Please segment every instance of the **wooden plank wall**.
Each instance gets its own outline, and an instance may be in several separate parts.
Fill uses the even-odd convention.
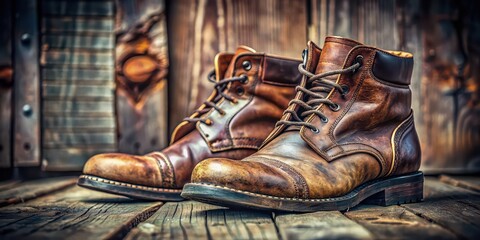
[[[43,166],[46,171],[67,170],[81,170],[85,161],[93,154],[104,152],[117,151],[117,140],[115,115],[114,52],[115,43],[114,28],[114,13],[115,5],[114,1],[85,1],[43,0],[41,8],[41,59],[43,118]]]
[[[200,0],[196,1],[184,0],[168,1],[168,26],[169,44],[171,65],[169,77],[170,87],[170,132],[185,117],[190,114],[209,96],[213,89],[212,84],[207,81],[207,73],[213,69],[213,57],[220,51],[234,51],[238,45],[248,45],[258,51],[284,55],[291,57],[300,58],[307,41],[307,10],[305,1],[289,1],[267,0],[262,1],[230,0]]]
[[[5,1],[0,4],[0,29],[3,29],[0,33],[0,168],[7,168],[11,166],[11,160],[12,162],[11,153],[12,122],[11,120],[12,110],[11,106],[12,102],[12,81],[13,74],[12,51],[12,24],[13,20],[12,9],[13,5],[11,1]]]
[[[163,0],[116,0],[116,19],[116,83],[117,109],[119,141],[119,150],[126,153],[137,154],[143,154],[153,151],[162,149],[167,146],[168,104],[168,96],[167,92],[168,86],[166,78],[169,64],[168,55],[165,4]]]
[[[472,0],[453,1],[413,0],[313,0],[295,1],[277,0],[257,1],[237,0],[168,1],[168,25],[171,62],[170,83],[170,132],[183,118],[194,110],[211,93],[211,87],[205,76],[211,68],[214,55],[219,51],[234,51],[237,45],[244,44],[265,52],[298,58],[308,39],[322,45],[324,38],[330,34],[353,38],[365,43],[383,48],[402,50],[414,53],[415,63],[411,88],[413,93],[412,106],[423,151],[423,169],[429,172],[471,172],[480,170],[480,87],[480,52],[478,48],[480,37],[479,2]]]

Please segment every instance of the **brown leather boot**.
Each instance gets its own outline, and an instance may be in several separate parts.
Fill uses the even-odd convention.
[[[236,160],[244,158],[257,151],[261,144],[272,130],[295,93],[295,87],[299,85],[302,77],[296,68],[301,61],[258,53],[247,47],[239,47],[235,54],[225,53],[219,53],[215,58],[215,71],[210,74],[209,80],[215,83],[215,90],[205,103],[193,114],[177,126],[172,135],[171,145],[160,152],[154,152],[144,156],[137,156],[115,153],[97,155],[88,160],[78,181],[78,185],[93,189],[142,199],[176,201],[184,199],[180,197],[181,190],[185,183],[190,181],[191,173],[196,164],[205,159],[215,157]]]
[[[409,87],[413,64],[412,54],[403,52],[387,51],[364,45],[352,40],[336,37],[327,37],[323,51],[309,41],[306,55],[306,66],[300,65],[299,70],[304,76],[295,99],[291,101],[282,118],[259,151],[241,161],[233,161],[223,158],[217,158],[204,161],[195,168],[192,174],[192,182],[184,187],[182,197],[227,206],[242,206],[255,208],[305,212],[321,210],[345,210],[368,198],[372,202],[385,205],[421,200],[423,196],[423,174],[418,171],[420,164],[420,147],[414,124],[411,106],[411,91]]]

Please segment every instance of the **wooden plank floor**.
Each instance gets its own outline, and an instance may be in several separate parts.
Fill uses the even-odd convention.
[[[185,239],[368,239],[480,239],[480,176],[452,176],[442,175],[438,177],[428,177],[425,182],[425,202],[384,207],[371,205],[360,205],[345,212],[334,211],[307,213],[301,214],[235,210],[191,201],[162,203],[158,202],[144,202],[104,193],[92,191],[75,186],[75,177],[52,178],[26,182],[16,181],[0,182],[0,239]]]

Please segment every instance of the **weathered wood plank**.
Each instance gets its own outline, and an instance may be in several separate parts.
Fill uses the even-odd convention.
[[[399,206],[393,206],[385,207],[366,205],[361,205],[345,213],[347,217],[357,222],[369,230],[372,234],[374,239],[457,239],[457,237],[451,232],[436,224],[432,223]]]
[[[83,240],[88,239],[120,239],[132,228],[155,212],[161,205],[161,203],[155,202],[141,202],[121,197],[99,192],[89,190],[78,187],[74,187],[21,204],[0,208],[0,233],[3,239],[66,239],[79,239]]]
[[[110,82],[114,78],[113,71],[109,70],[101,69],[85,69],[71,68],[67,69],[55,68],[42,68],[42,79],[47,82],[54,81],[68,81],[66,82],[75,81],[86,81],[84,82],[98,81],[103,83],[106,82]]]
[[[65,32],[81,32],[85,31],[91,33],[111,33],[114,29],[114,23],[113,19],[109,18],[102,18],[88,17],[82,18],[70,16],[60,16],[55,17],[47,17],[43,19],[42,24],[42,33]]]
[[[164,0],[145,0],[141,1],[129,0],[118,0],[116,18],[117,39],[115,52],[116,56],[116,79],[117,83],[116,96],[117,115],[119,136],[118,143],[119,149],[123,152],[137,154],[142,154],[162,149],[168,145],[168,85],[166,77],[168,72],[169,62],[168,54],[165,4]]]
[[[64,99],[82,97],[87,97],[86,99],[91,98],[97,100],[103,99],[104,100],[113,100],[114,96],[114,88],[107,86],[77,85],[71,84],[54,84],[50,83],[44,85],[43,90],[43,98],[47,99],[50,97],[61,97]]]
[[[442,182],[455,186],[478,192],[480,192],[480,177],[476,176],[455,176],[441,175],[439,179]]]
[[[43,157],[42,164],[49,171],[77,171],[83,169],[84,164],[91,156],[102,153],[110,153],[117,152],[116,146],[109,144],[105,145],[81,146],[67,146],[61,143],[56,143],[57,146],[54,147],[44,146],[43,151]],[[64,156],[69,156],[66,160]]]
[[[0,29],[3,29],[0,33],[0,168],[7,168],[11,166],[12,159],[11,148],[12,143],[11,139],[12,135],[12,123],[11,119],[12,113],[12,79],[13,75],[12,50],[12,28],[13,24],[12,7],[12,1],[2,1],[0,4]]]
[[[245,210],[231,210],[216,206],[190,201],[175,203],[168,203],[146,221],[130,232],[126,239],[149,239],[153,238],[164,239],[278,239],[275,227],[270,214],[266,212],[257,212]]]
[[[19,180],[8,180],[0,182],[0,191],[2,191],[10,189],[18,185],[21,181]]]
[[[425,201],[421,203],[406,204],[401,206],[412,211],[416,214],[421,216],[451,231],[462,238],[473,239],[477,239],[480,234],[480,210],[478,206],[480,206],[480,194],[475,192],[442,183],[435,179],[426,179],[424,192],[425,196]]]
[[[61,65],[69,64],[77,66],[86,67],[97,68],[101,67],[104,68],[113,67],[114,64],[111,51],[107,51],[103,52],[99,51],[92,52],[86,51],[73,51],[71,49],[67,50],[51,50],[42,53],[41,64],[45,66],[52,65],[56,65],[63,64]]]
[[[247,45],[261,52],[299,58],[307,43],[307,1],[285,1],[277,0],[255,1],[216,1],[212,0],[198,1],[180,0],[169,2],[168,7],[168,24],[171,53],[171,71],[169,75],[171,96],[170,103],[170,109],[176,109],[169,116],[171,130],[205,100],[213,90],[211,84],[207,80],[207,74],[213,67],[213,60],[216,53],[220,51],[234,51],[239,44]]]
[[[40,161],[40,87],[38,57],[39,59],[38,26],[37,1],[23,0],[14,1],[15,16],[14,45],[14,94],[13,124],[14,140],[14,166],[39,166]]]
[[[42,94],[44,116],[43,157],[42,165],[46,171],[52,171],[81,170],[85,162],[91,155],[107,151],[116,152],[117,134],[115,114],[115,77],[114,50],[115,44],[114,23],[115,1],[56,1],[46,0],[42,12],[42,56],[40,60],[42,66],[43,88]],[[100,117],[97,125],[93,120]]]
[[[42,196],[65,188],[74,185],[76,181],[77,177],[60,177],[56,178],[51,178],[39,180],[29,181],[24,182],[15,184],[13,188],[9,188],[4,190],[0,190],[0,207],[8,205],[22,202]]]
[[[67,133],[63,130],[45,129],[43,139],[45,147],[54,146],[58,144],[62,144],[64,146],[90,145],[105,144],[111,145],[115,144],[115,140],[116,136],[111,129],[105,129],[103,133],[98,130],[95,132],[87,132],[83,131],[81,132]]]
[[[85,117],[90,114],[99,113],[112,114],[112,107],[113,103],[110,101],[92,101],[88,102],[84,101],[61,101],[45,100],[43,108],[44,108],[44,113],[61,113],[70,115],[70,113],[83,113]]]
[[[326,211],[324,212],[319,212],[299,214],[279,214],[275,216],[275,223],[282,239],[362,239],[372,239],[372,235],[368,230],[357,223],[344,216],[344,215],[337,211]]]
[[[96,49],[103,50],[113,49],[114,45],[114,37],[109,35],[78,35],[80,34],[72,35],[60,35],[50,34],[42,36],[42,43],[43,49],[48,48],[48,49],[52,48],[71,49],[71,48],[78,49],[88,49],[92,50]]]
[[[52,0],[45,0],[42,4],[42,13],[46,15],[68,15],[91,16],[112,16],[114,13],[114,2],[106,0],[98,1],[70,1],[66,0],[62,1]]]
[[[114,128],[114,117],[83,117],[61,116],[47,116],[43,118],[43,127],[51,129],[69,129],[74,128],[81,129],[86,128],[91,129]]]

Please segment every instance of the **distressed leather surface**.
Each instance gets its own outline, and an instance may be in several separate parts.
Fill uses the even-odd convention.
[[[337,37],[327,37],[322,51],[314,43],[308,42],[308,58],[306,68],[311,72],[319,73],[348,67],[354,64],[359,55],[363,56],[362,65],[356,72],[339,75],[328,79],[348,88],[348,93],[343,96],[338,91],[331,91],[328,98],[341,106],[340,111],[334,111],[324,104],[316,107],[325,114],[329,120],[326,124],[316,115],[307,116],[306,121],[316,126],[321,131],[317,133],[306,127],[277,126],[264,143],[259,151],[240,161],[233,161],[223,158],[208,159],[197,165],[192,174],[192,182],[210,184],[272,196],[296,198],[323,198],[343,196],[365,182],[378,178],[414,172],[418,170],[420,163],[420,147],[414,126],[411,108],[411,92],[408,85],[398,83],[409,83],[411,79],[386,78],[382,71],[383,79],[373,74],[372,66],[380,52],[390,56],[382,59],[382,64],[393,65],[410,60],[407,54],[400,56],[373,47],[365,46],[355,41]],[[413,65],[403,64],[400,68],[408,72],[404,75],[410,77]],[[309,87],[304,76],[302,86]],[[300,99],[305,98],[298,92],[295,98]],[[298,110],[298,106],[292,105],[289,108]],[[287,114],[282,118],[287,120],[291,117]],[[396,66],[388,66],[388,69],[396,69]]]
[[[200,116],[196,113],[189,117],[199,117],[211,119],[212,124],[208,125],[201,122],[189,122],[185,121],[179,124],[172,135],[172,141],[169,147],[161,151],[148,154],[144,156],[137,156],[115,153],[98,155],[91,158],[84,167],[84,174],[96,176],[122,182],[162,188],[180,188],[190,180],[192,170],[198,163],[207,158],[220,158],[240,160],[254,153],[272,130],[295,93],[295,86],[299,85],[302,76],[296,70],[301,61],[268,55],[264,53],[256,53],[253,49],[242,46],[233,54],[229,53],[219,53],[215,58],[215,68],[217,80],[244,75],[248,76],[248,81],[244,83],[237,81],[229,84],[223,92],[237,99],[236,103],[223,99],[216,103],[226,113],[223,115],[213,109]],[[251,68],[247,69],[242,65],[246,61],[251,62]],[[218,93],[214,91],[208,100],[214,100]],[[245,90],[240,95],[238,88]],[[203,104],[200,109],[207,108]]]

